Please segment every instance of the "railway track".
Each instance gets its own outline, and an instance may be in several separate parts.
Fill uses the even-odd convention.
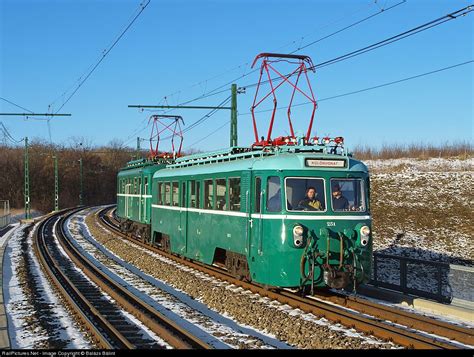
[[[76,213],[78,209],[61,211],[48,217],[39,224],[34,235],[34,248],[43,268],[48,276],[72,310],[93,337],[99,347],[108,349],[165,348],[167,344],[174,348],[185,349],[191,349],[212,348],[206,342],[202,341],[167,318],[124,288],[87,260],[77,248],[69,242],[64,230],[64,223],[69,216]],[[144,337],[143,328],[124,316],[123,309],[132,315],[167,343],[161,345],[149,337]],[[105,297],[103,292],[107,293],[115,302]],[[59,246],[54,239],[54,232],[59,242]]]
[[[453,349],[464,348],[464,345],[474,345],[474,338],[472,330],[417,314],[413,314],[397,308],[378,304],[357,296],[334,295],[327,292],[321,292],[317,297],[302,297],[295,293],[287,290],[272,291],[256,285],[237,280],[221,269],[185,260],[127,236],[120,232],[111,213],[110,207],[98,212],[99,223],[114,231],[122,237],[175,261],[229,282],[236,285],[291,306],[355,329],[398,344],[408,348],[427,349]]]

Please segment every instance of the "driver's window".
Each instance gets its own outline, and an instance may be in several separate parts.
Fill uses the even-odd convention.
[[[285,181],[286,199],[286,207],[288,211],[326,211],[326,202],[325,195],[324,180],[319,178],[287,178]]]
[[[365,191],[363,185],[363,181],[360,179],[331,179],[331,203],[333,211],[366,211],[365,198]]]

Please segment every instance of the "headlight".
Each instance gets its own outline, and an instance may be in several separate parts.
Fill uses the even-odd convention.
[[[367,245],[369,240],[370,229],[368,226],[364,226],[360,228],[361,239],[360,240],[362,246],[366,246]]]
[[[297,247],[301,247],[303,244],[304,238],[303,240],[304,228],[300,225],[296,225],[295,227],[294,225],[293,231],[294,245]]]
[[[293,234],[296,236],[302,236],[304,232],[304,230],[302,226],[298,225],[293,228]]]
[[[365,236],[365,237],[369,236],[370,232],[370,228],[367,226],[363,226],[360,228],[360,232],[361,236]]]

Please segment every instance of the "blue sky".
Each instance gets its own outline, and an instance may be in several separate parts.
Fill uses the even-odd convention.
[[[68,118],[53,118],[50,122],[52,142],[69,145],[80,138],[94,145],[106,145],[114,139],[135,148],[137,136],[148,138],[152,129],[146,125],[151,112],[128,108],[129,104],[166,104],[175,105],[202,95],[249,72],[249,65],[257,54],[263,52],[287,53],[395,4],[401,0],[304,1],[277,0],[165,1],[152,0],[145,10],[61,111],[73,115]],[[2,0],[0,4],[0,96],[34,112],[47,112],[50,104],[55,112],[75,87],[80,76],[86,74],[136,14],[140,1],[44,0]],[[416,143],[439,144],[473,140],[473,63],[445,71],[374,90],[319,102],[312,133],[317,135],[344,136],[349,147]],[[381,48],[310,73],[311,84],[317,99],[323,99],[409,77],[472,60],[474,11],[467,15]],[[320,63],[395,35],[470,5],[470,1],[452,0],[410,0],[349,29],[297,52],[311,57],[314,63]],[[184,149],[211,150],[229,146],[230,111],[222,110],[185,134]],[[48,124],[44,121],[13,117],[0,117],[12,136],[18,139],[25,136],[49,140]],[[238,125],[239,145],[249,146],[254,140],[249,111],[256,88],[249,88],[238,96]],[[293,110],[293,126],[302,131],[306,130],[311,109],[308,105]],[[186,128],[208,112],[187,109],[167,113],[183,116]],[[230,90],[193,103],[193,105],[216,106],[230,95]],[[288,131],[284,109],[277,114],[274,136],[285,135]],[[258,71],[236,81],[239,87],[258,82]],[[0,112],[22,112],[24,111],[0,99]],[[258,114],[259,130],[265,131],[269,118],[269,112]],[[166,149],[170,146],[164,141],[159,148]],[[296,97],[295,103],[305,102],[304,98]],[[285,91],[279,104],[284,105]]]

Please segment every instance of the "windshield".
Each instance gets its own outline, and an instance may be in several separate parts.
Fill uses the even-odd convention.
[[[324,180],[319,178],[286,178],[285,180],[286,200],[287,198],[286,207],[288,211],[325,211],[326,208],[324,184]]]
[[[333,211],[355,211],[362,212],[366,211],[364,183],[362,179],[331,179],[331,202]]]

